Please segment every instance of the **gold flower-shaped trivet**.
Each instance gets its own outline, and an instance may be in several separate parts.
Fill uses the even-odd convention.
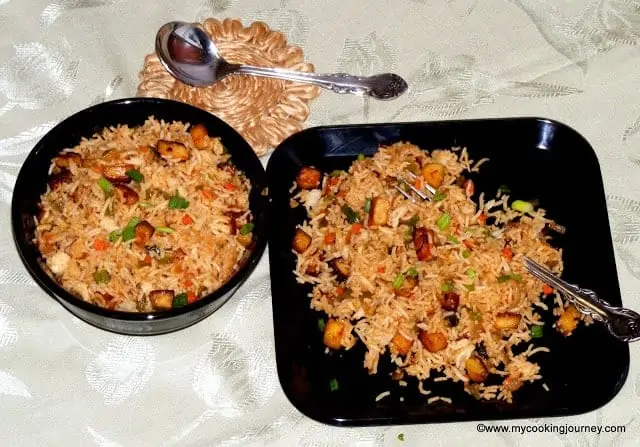
[[[191,104],[206,110],[222,119],[243,135],[259,156],[264,155],[290,135],[300,130],[310,112],[308,103],[320,94],[319,88],[311,85],[260,77],[233,75],[223,79],[212,86],[201,88],[189,86],[175,79],[164,69],[155,53],[146,55],[143,68],[139,75],[140,81],[137,94],[141,96],[167,98]],[[313,64],[304,62],[301,48],[289,45],[281,32],[271,30],[263,22],[255,22],[244,28],[239,20],[233,19],[217,20],[209,17],[200,25],[212,37],[224,58],[232,63],[248,64],[265,67],[278,67],[307,72],[314,72]]]

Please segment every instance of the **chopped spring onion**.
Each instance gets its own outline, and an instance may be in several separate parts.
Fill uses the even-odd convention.
[[[130,220],[125,228],[121,231],[122,242],[126,242],[135,238],[135,229],[136,225],[141,222],[140,218],[134,216]]]
[[[498,193],[501,194],[510,194],[511,192],[510,188],[506,185],[501,185],[498,189]]]
[[[534,209],[533,205],[529,202],[524,201],[520,200],[516,200],[511,204],[511,208],[516,211],[518,211],[524,213],[530,213],[534,211]]]
[[[472,282],[471,284],[465,284],[464,287],[469,291],[473,291],[475,290],[475,286]]]
[[[249,223],[242,225],[242,226],[239,231],[240,234],[242,235],[246,235],[252,232],[254,225],[253,223]]]
[[[344,171],[340,170],[335,170],[330,173],[331,177],[337,177],[341,175]]]
[[[443,283],[440,288],[441,288],[441,291],[447,293],[452,291],[453,289],[453,283],[450,281],[446,281],[448,282]]]
[[[465,272],[465,274],[469,277],[473,279],[477,277],[477,272],[476,270],[472,268],[468,268]]]
[[[122,230],[115,230],[111,232],[110,232],[108,236],[108,240],[112,243],[116,242],[122,235]]]
[[[174,232],[175,230],[169,227],[164,226],[160,226],[155,228],[155,231],[163,233],[167,233],[169,234]]]
[[[368,213],[370,212],[372,204],[372,199],[368,198],[365,201],[364,206],[364,208],[363,206],[365,212]]]
[[[449,226],[451,222],[451,217],[448,213],[444,212],[439,218],[437,222],[438,228],[442,231],[446,230]]]
[[[106,197],[110,197],[113,192],[113,186],[111,182],[105,178],[104,177],[100,177],[100,178],[97,182],[98,186],[102,189]]]
[[[184,209],[188,208],[189,204],[189,201],[185,198],[180,196],[178,192],[176,190],[176,194],[174,196],[170,197],[168,205],[169,209]]]
[[[447,197],[445,193],[441,191],[437,191],[433,198],[434,203],[435,202],[438,202],[443,200]]]
[[[509,273],[511,274],[502,275],[497,278],[498,283],[503,283],[509,280],[513,280],[517,282],[521,282],[522,276],[518,274],[513,273]]]
[[[447,235],[447,240],[455,244],[459,244],[461,242],[458,239],[453,236],[449,235],[448,237]]]
[[[535,339],[540,338],[543,336],[543,326],[539,325],[533,325],[530,330],[531,338]]]
[[[416,277],[418,276],[418,272],[416,268],[414,267],[410,267],[405,274],[406,277]]]
[[[319,318],[318,321],[318,329],[321,331],[319,332],[324,332],[326,325],[325,321],[323,318]]]
[[[331,392],[335,391],[339,389],[339,385],[337,379],[333,378],[334,379],[331,379],[329,383],[329,388]]]
[[[393,280],[392,285],[393,288],[395,289],[399,289],[402,285],[404,282],[404,274],[403,276],[400,272],[399,274],[397,274]]]
[[[138,170],[132,169],[134,170],[127,170],[125,173],[130,179],[138,183],[142,183],[144,180],[144,175]]]
[[[404,435],[404,433],[400,433],[397,435],[397,439],[400,441],[404,441],[405,440]]]
[[[348,222],[352,224],[361,222],[360,221],[360,217],[359,213],[353,210],[352,208],[345,204],[342,208],[343,213],[346,215],[347,219]]]
[[[361,161],[365,159],[367,157],[364,154],[360,153],[359,155],[358,153],[357,160],[360,161]]]
[[[466,249],[462,252],[462,256],[464,259],[468,259],[471,255],[471,251],[467,249]]]
[[[109,282],[111,278],[109,273],[107,270],[101,269],[103,270],[98,270],[93,274],[94,280],[97,284],[105,284]]]
[[[150,208],[154,206],[151,202],[145,201],[143,201],[138,203],[138,205],[142,208]]]
[[[180,293],[174,297],[173,302],[172,304],[173,308],[179,308],[185,306],[188,302],[188,294],[186,293]]]
[[[470,315],[471,320],[474,321],[480,321],[482,318],[482,316],[480,312],[472,311]]]
[[[401,221],[400,223],[405,224],[411,227],[415,227],[419,221],[419,217],[416,215],[415,215],[410,218],[410,219],[405,221]]]

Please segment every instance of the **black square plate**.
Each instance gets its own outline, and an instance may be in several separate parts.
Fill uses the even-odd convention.
[[[566,234],[555,238],[553,244],[564,249],[565,280],[591,289],[614,305],[621,306],[621,299],[601,174],[597,157],[588,142],[573,129],[547,118],[502,119],[360,125],[311,128],[294,135],[282,143],[272,155],[267,168],[272,209],[269,246],[277,368],[280,381],[285,393],[294,406],[312,419],[334,425],[375,425],[543,417],[578,414],[600,408],[615,396],[626,380],[629,364],[629,347],[611,338],[600,324],[579,327],[569,339],[548,328],[536,343],[550,348],[552,352],[537,354],[533,359],[541,365],[542,381],[527,384],[514,395],[514,403],[477,401],[463,391],[462,385],[443,382],[424,384],[435,395],[453,398],[452,405],[441,401],[427,406],[427,398],[418,392],[416,381],[409,379],[408,387],[400,387],[389,378],[391,367],[388,357],[381,358],[378,375],[370,377],[363,366],[364,347],[361,342],[349,351],[326,354],[318,324],[321,314],[310,309],[308,294],[312,288],[297,283],[294,276],[295,260],[291,247],[295,226],[306,218],[304,207],[290,208],[290,189],[301,166],[313,165],[328,172],[334,169],[346,169],[359,153],[372,155],[379,146],[406,140],[426,150],[466,146],[472,159],[489,158],[474,181],[477,191],[493,197],[500,185],[508,184],[514,198],[529,200],[537,198],[550,217],[567,229]],[[388,389],[392,394],[376,403],[374,397]],[[553,322],[553,315],[543,314],[547,329]],[[330,391],[329,382],[337,379],[338,391]],[[542,382],[548,386],[549,392],[543,390]]]

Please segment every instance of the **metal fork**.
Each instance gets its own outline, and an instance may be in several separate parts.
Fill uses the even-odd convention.
[[[431,200],[436,193],[436,189],[431,186],[425,182],[424,187],[427,192],[422,191],[414,186],[412,182],[419,176],[409,171],[405,171],[404,174],[405,177],[398,176],[398,181],[405,185],[419,197],[422,201]],[[416,202],[413,196],[398,184],[396,184],[395,189],[399,191],[404,197],[413,202]]]
[[[559,278],[546,268],[525,256],[524,261],[525,266],[532,275],[557,290],[565,299],[571,303],[583,314],[591,316],[594,320],[604,323],[610,333],[619,340],[625,342],[632,342],[640,340],[640,314],[625,308],[613,306],[598,297],[594,291],[578,287]]]

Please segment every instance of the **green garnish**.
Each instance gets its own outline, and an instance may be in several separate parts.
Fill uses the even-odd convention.
[[[404,433],[400,433],[397,435],[397,439],[400,441],[404,441],[405,440],[404,437]]]
[[[480,321],[482,318],[482,316],[480,312],[472,311],[470,315],[471,320],[474,321]]]
[[[517,282],[521,282],[522,276],[518,274],[513,273],[509,273],[511,274],[502,275],[497,278],[498,283],[503,283],[509,280],[513,280]]]
[[[465,284],[464,286],[468,291],[472,291],[475,290],[475,286],[472,282],[472,284]]]
[[[415,215],[410,218],[410,219],[405,221],[401,221],[402,224],[405,224],[411,227],[415,227],[419,221],[419,217],[416,215]]]
[[[254,225],[253,223],[249,223],[242,225],[242,226],[239,231],[240,234],[242,235],[246,235],[252,232]]]
[[[94,280],[97,284],[105,284],[109,282],[111,277],[110,276],[109,272],[107,270],[101,269],[103,270],[98,270],[93,274]]]
[[[471,251],[467,249],[465,249],[462,253],[462,257],[465,259],[469,258],[471,255]]]
[[[443,283],[440,288],[441,288],[441,291],[447,293],[452,291],[453,289],[453,283],[450,281],[446,281],[448,282]]]
[[[179,195],[178,191],[177,190],[174,196],[170,197],[168,205],[169,209],[184,209],[188,208],[189,204],[189,201]]]
[[[447,235],[447,240],[455,244],[459,244],[461,242],[458,239],[453,236],[449,235],[448,237]]]
[[[342,206],[342,210],[345,215],[346,215],[347,219],[348,222],[352,224],[361,222],[360,221],[360,217],[359,213],[353,210],[353,209],[346,204]]]
[[[324,332],[326,324],[325,325],[325,321],[323,318],[319,318],[318,321],[318,330],[319,328],[320,332]]]
[[[360,153],[359,155],[358,153],[357,160],[360,161],[361,161],[365,159],[367,157],[364,154]]]
[[[335,170],[330,173],[331,177],[337,177],[341,175],[344,171],[340,170]]]
[[[543,336],[543,326],[539,325],[533,325],[530,330],[531,338],[535,339],[540,338]]]
[[[131,218],[127,225],[127,227],[134,227],[139,223],[141,222],[141,219],[135,216]]]
[[[501,194],[507,194],[511,193],[511,192],[510,188],[506,185],[501,185],[498,190],[498,193]]]
[[[465,272],[465,274],[469,277],[473,279],[476,278],[477,274],[476,270],[472,268],[468,268]]]
[[[533,205],[529,202],[524,201],[520,200],[516,200],[511,204],[511,208],[516,211],[518,211],[524,213],[530,213],[534,211],[534,209]]]
[[[416,268],[414,267],[410,267],[405,274],[406,277],[416,277],[418,276],[418,272]]]
[[[108,238],[109,242],[113,243],[117,241],[122,235],[122,230],[114,230],[108,234]]]
[[[395,289],[399,289],[402,285],[404,282],[404,274],[403,276],[400,272],[399,274],[397,274],[393,280],[392,285],[393,288]]]
[[[127,227],[123,230],[122,231],[122,242],[126,242],[135,238],[135,226],[133,227]]]
[[[184,306],[189,303],[188,302],[188,297],[187,293],[180,293],[174,297],[173,302],[172,304],[173,308],[179,308]]]
[[[445,193],[441,191],[437,191],[433,198],[434,203],[435,202],[438,202],[443,200],[447,197]]]
[[[444,212],[440,217],[437,222],[437,224],[440,230],[443,231],[447,229],[451,222],[451,217],[448,213]]]
[[[102,189],[105,195],[105,197],[110,197],[113,193],[113,186],[111,182],[105,178],[104,177],[100,177],[100,178],[97,182],[98,186]]]
[[[329,388],[331,392],[335,391],[339,389],[339,385],[337,379],[333,378],[334,379],[331,379],[329,383]]]
[[[141,203],[140,201],[138,205],[142,208],[150,208],[154,206],[151,202],[143,201]]]
[[[155,231],[163,233],[167,233],[169,234],[174,232],[175,230],[169,227],[164,226],[160,226],[155,228]]]
[[[125,173],[130,179],[138,183],[142,183],[144,180],[144,175],[138,170],[132,169],[134,170],[127,170]]]
[[[367,200],[366,198],[364,205],[363,210],[364,208],[365,213],[369,213],[371,209],[372,203],[372,199],[368,198]]]
[[[121,231],[122,242],[126,242],[135,238],[135,227],[141,222],[140,218],[134,216],[130,220],[125,228]]]

